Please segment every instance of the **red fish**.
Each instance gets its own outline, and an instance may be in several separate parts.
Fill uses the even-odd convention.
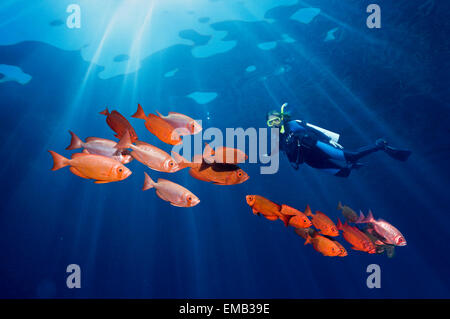
[[[374,230],[379,236],[383,238],[383,243],[398,246],[404,246],[407,244],[406,240],[399,230],[389,223],[381,219],[375,220],[371,211],[370,210],[368,215],[366,219],[361,211],[360,216],[355,223],[367,223],[372,226]]]
[[[138,138],[136,133],[134,129],[125,117],[118,112],[114,110],[110,113],[107,108],[99,114],[107,115],[106,120],[107,123],[113,131],[117,133],[115,136],[116,138],[120,139],[126,131],[130,131],[129,132],[132,142],[136,141]]]
[[[180,135],[171,124],[160,117],[154,114],[150,114],[146,116],[140,104],[138,104],[138,108],[136,112],[132,117],[142,119],[146,121],[145,125],[148,130],[162,141],[168,144],[173,145],[179,145],[182,141]]]
[[[315,215],[313,215],[309,206],[308,204],[305,210],[305,211],[306,216],[311,216],[313,225],[318,229],[319,229],[321,234],[334,237],[339,236],[339,233],[333,221],[327,216],[321,212],[317,210]]]
[[[181,169],[185,167],[190,167],[189,174],[196,179],[208,182],[211,182],[217,185],[233,185],[242,183],[248,180],[249,178],[248,174],[236,165],[230,164],[222,164],[216,163],[212,164],[208,164],[202,161],[201,155],[196,155],[193,162],[189,162],[176,152],[172,152],[172,155]]]
[[[223,147],[218,147],[214,150],[206,143],[203,155],[204,161],[207,163],[218,163],[237,164],[245,162],[248,158],[247,154],[242,151],[238,149],[226,147],[222,146]]]
[[[202,131],[202,128],[200,124],[191,118],[183,114],[174,112],[169,112],[167,116],[163,116],[157,111],[158,116],[163,119],[170,124],[176,129],[178,134],[182,135],[193,135],[198,133]]]
[[[306,240],[304,245],[311,243],[314,249],[323,255],[331,257],[339,256],[343,257],[347,255],[346,250],[339,243],[328,238],[320,235],[315,231],[309,228],[302,229],[295,229],[295,232]]]
[[[162,150],[154,146],[144,142],[138,141],[135,142],[136,145],[131,144],[130,137],[127,131],[116,147],[123,149],[130,148],[132,149],[131,156],[148,167],[154,170],[162,172],[171,173],[178,171],[180,168],[176,162],[169,154]]]
[[[69,131],[72,137],[70,145],[65,150],[72,150],[80,148],[84,148],[84,153],[96,154],[106,156],[114,159],[122,163],[122,164],[126,164],[130,162],[132,158],[128,151],[124,149],[120,149],[116,148],[117,143],[114,141],[106,139],[94,137],[90,137],[86,138],[86,142],[84,142],[73,132]]]
[[[201,201],[194,194],[182,186],[173,182],[163,179],[158,179],[157,183],[151,179],[147,173],[143,173],[145,174],[145,180],[143,188],[143,191],[147,190],[151,188],[156,188],[156,194],[162,199],[171,203],[171,205],[178,207],[192,207],[197,205]]]
[[[257,215],[261,214],[266,218],[273,221],[279,219],[283,221],[286,227],[289,225],[289,220],[294,216],[290,215],[284,215],[281,211],[281,206],[269,200],[264,197],[257,195],[247,195],[246,200],[247,204],[252,208],[253,214]]]
[[[281,209],[281,213],[285,215],[292,215],[293,217],[289,220],[289,225],[294,227],[297,228],[308,228],[312,226],[312,223],[305,214],[296,209],[284,204],[282,204]]]
[[[70,171],[76,175],[83,178],[95,180],[95,183],[106,183],[124,180],[131,175],[131,171],[121,163],[111,158],[105,156],[92,154],[80,153],[76,153],[72,155],[72,159],[68,159],[52,151],[49,151],[53,158],[54,162],[52,170],[57,170],[66,166],[70,166]]]
[[[341,222],[339,218],[337,228],[343,232],[344,239],[352,245],[352,249],[362,251],[367,253],[372,254],[376,253],[376,247],[372,242],[369,237],[357,228],[358,227],[348,225],[346,220],[345,224],[343,224]]]

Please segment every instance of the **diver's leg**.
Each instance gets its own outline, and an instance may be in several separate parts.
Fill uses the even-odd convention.
[[[391,157],[397,160],[402,161],[406,161],[412,152],[408,150],[394,148],[388,145],[386,141],[382,139],[378,139],[374,145],[370,145],[359,149],[355,152],[345,151],[345,157],[348,162],[354,163],[363,157],[375,152],[382,150]]]
[[[379,139],[381,140],[377,140],[375,144],[366,146],[360,148],[356,151],[344,151],[344,155],[346,160],[353,163],[366,156],[372,153],[382,150],[384,150],[387,143],[383,140]]]
[[[345,156],[345,152],[342,150],[323,142],[319,141],[317,141],[316,146],[319,150],[329,158],[332,159],[340,161],[347,161],[347,160]]]

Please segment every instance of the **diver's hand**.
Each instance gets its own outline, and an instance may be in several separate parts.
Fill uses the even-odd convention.
[[[343,146],[342,146],[338,143],[333,140],[330,140],[330,144],[334,146],[335,147],[340,148],[338,149],[343,149]]]

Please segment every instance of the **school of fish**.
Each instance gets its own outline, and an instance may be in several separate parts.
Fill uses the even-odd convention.
[[[196,179],[219,185],[233,185],[245,182],[250,177],[237,164],[245,161],[248,157],[244,152],[233,148],[218,147],[214,150],[207,144],[203,153],[195,156],[192,162],[175,153],[169,154],[161,148],[138,139],[135,129],[126,118],[116,110],[110,112],[107,108],[99,114],[106,115],[106,123],[113,130],[118,141],[95,137],[87,137],[84,141],[70,130],[71,140],[66,150],[82,149],[82,151],[71,155],[69,159],[53,151],[49,151],[53,159],[53,165],[52,170],[57,170],[67,166],[74,175],[86,179],[92,179],[96,184],[123,181],[133,173],[125,166],[134,159],[152,170],[167,173],[174,173],[188,167],[190,168],[189,174]],[[171,145],[180,145],[183,136],[197,134],[202,131],[201,125],[189,116],[175,112],[169,112],[166,117],[159,113],[146,115],[141,105],[139,103],[137,110],[131,117],[145,120],[145,128],[162,142]],[[154,189],[158,197],[176,207],[193,207],[200,203],[200,199],[185,187],[168,180],[159,178],[156,182],[145,172],[143,190]],[[231,154],[229,159],[227,154]]]
[[[189,167],[189,175],[198,180],[219,185],[234,185],[244,183],[250,176],[237,165],[245,162],[248,157],[242,150],[226,147],[218,147],[214,149],[206,143],[202,154],[194,155],[192,160],[186,159],[175,151],[170,154],[156,146],[140,140],[130,122],[118,111],[106,109],[99,113],[106,116],[106,123],[113,130],[118,141],[95,137],[87,137],[84,141],[70,130],[71,140],[66,150],[82,149],[82,151],[71,155],[70,159],[50,150],[53,161],[52,171],[68,166],[71,173],[81,178],[94,180],[95,184],[123,181],[133,174],[126,166],[134,159],[152,170],[165,173],[174,173]],[[324,256],[336,256],[343,257],[348,255],[347,249],[335,239],[341,235],[353,250],[373,254],[386,253],[389,258],[394,256],[394,246],[406,246],[406,240],[398,229],[383,219],[376,220],[370,210],[366,218],[362,212],[358,215],[353,209],[339,202],[337,208],[341,210],[345,220],[343,224],[339,218],[336,225],[325,213],[318,211],[312,213],[310,206],[306,205],[304,212],[285,204],[280,205],[260,195],[246,195],[246,201],[255,215],[262,216],[271,221],[281,220],[286,227],[290,226],[295,229],[295,233],[305,240],[305,245],[311,244],[313,248]],[[139,103],[137,110],[131,117],[145,120],[146,129],[164,143],[171,145],[178,145],[183,142],[182,136],[199,134],[202,130],[200,123],[181,113],[169,112],[166,117],[159,113],[146,115]],[[158,197],[176,207],[192,207],[200,204],[200,199],[188,189],[169,180],[160,178],[155,182],[145,171],[143,191],[154,189]]]
[[[352,250],[364,252],[370,254],[380,254],[385,252],[389,258],[394,257],[394,246],[406,246],[406,240],[399,230],[389,223],[381,219],[375,220],[371,211],[366,218],[361,211],[359,216],[349,207],[338,203],[338,210],[341,210],[346,220],[343,225],[339,218],[337,225],[324,213],[317,211],[313,214],[308,204],[303,212],[285,204],[280,205],[260,195],[246,195],[246,203],[251,207],[253,214],[262,216],[271,221],[281,220],[286,227],[290,226],[294,227],[295,233],[305,239],[305,245],[312,244],[313,248],[324,256],[334,257],[336,256],[343,257],[348,255],[347,251],[343,245],[336,240],[341,231],[343,239],[350,245]],[[363,229],[348,223],[361,224],[367,224]]]

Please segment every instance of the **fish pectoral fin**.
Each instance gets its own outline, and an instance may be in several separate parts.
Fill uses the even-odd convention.
[[[171,205],[177,207],[186,207],[182,205],[178,205],[174,203],[170,202]]]
[[[100,184],[108,183],[111,181],[107,181],[97,180],[93,183]]]
[[[82,177],[80,178],[90,179],[90,178],[83,174],[77,169],[75,167],[71,167],[69,168],[72,173],[77,176]]]
[[[252,211],[254,215],[258,215],[260,213],[254,208],[252,208]]]
[[[273,215],[266,216],[262,215],[267,219],[273,221],[277,220],[279,218],[276,216],[271,216]]]

